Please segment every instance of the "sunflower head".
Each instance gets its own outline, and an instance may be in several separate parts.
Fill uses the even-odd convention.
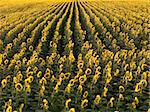
[[[72,78],[69,82],[70,86],[73,86],[75,84],[75,80],[73,79]]]
[[[44,76],[47,80],[48,79],[50,78],[50,73],[45,73]]]
[[[104,89],[103,96],[106,97],[107,96],[108,88],[104,87]]]
[[[49,108],[47,99],[43,99],[43,108],[47,110],[49,109],[47,108]]]
[[[83,88],[82,85],[79,85],[78,88],[78,92],[82,93]]]
[[[89,100],[86,99],[82,100],[81,104],[81,108],[84,108],[88,106],[88,101]]]
[[[97,95],[94,101],[95,104],[98,105],[100,103],[101,99],[100,95]]]
[[[119,92],[122,93],[125,91],[124,87],[123,86],[119,86]]]
[[[6,110],[6,112],[13,112],[12,107],[13,106],[8,106]]]
[[[140,92],[142,89],[142,83],[137,83],[135,88],[135,92]]]
[[[42,75],[42,71],[40,71],[37,73],[37,77],[40,78]]]
[[[43,85],[47,84],[47,81],[43,76],[41,80],[40,79],[40,84]]]
[[[22,84],[21,83],[17,83],[16,82],[15,87],[18,92],[21,92],[23,88]]]
[[[4,62],[5,65],[8,65],[9,61],[7,58]]]
[[[83,95],[83,98],[87,98],[88,96],[88,91],[85,91]]]
[[[29,51],[32,52],[33,50],[33,46],[31,44],[29,47]]]
[[[5,88],[7,84],[7,80],[5,79],[4,78],[1,82],[2,88]]]
[[[124,98],[123,94],[119,94],[119,100],[124,100]]]
[[[77,67],[78,65],[78,69],[82,69],[84,65],[84,63],[78,63]]]
[[[71,112],[75,112],[75,108],[72,108],[68,111]]]
[[[28,78],[30,83],[33,82],[34,78],[33,76],[29,76]]]
[[[86,75],[82,75],[84,76],[80,76],[79,79],[80,84],[83,84],[87,79]]]
[[[69,104],[71,101],[71,99],[67,99],[69,100],[66,100],[65,105],[66,108],[69,108]]]
[[[90,68],[87,68],[85,72],[86,75],[90,75],[92,72]]]

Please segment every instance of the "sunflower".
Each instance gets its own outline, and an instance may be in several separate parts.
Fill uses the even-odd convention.
[[[68,111],[71,112],[75,112],[75,108],[72,108]]]
[[[45,99],[43,99],[43,108],[47,110],[48,110],[49,106],[48,105],[48,101]]]
[[[43,97],[44,95],[45,87],[44,85],[44,88],[42,87],[39,92],[39,95]]]
[[[77,80],[78,80],[78,79],[80,75],[78,72],[77,75],[75,75],[74,79]]]
[[[12,106],[12,99],[10,99],[6,102],[5,103],[4,108],[9,107],[7,106]]]
[[[57,85],[60,86],[62,82],[62,78],[60,76],[59,79],[57,81]]]
[[[3,59],[6,59],[7,55],[6,51],[3,55]]]
[[[112,79],[112,77],[110,73],[108,74],[107,75],[106,83],[108,84]]]
[[[16,77],[13,77],[13,81],[14,83],[18,83],[19,81],[20,80]]]
[[[51,71],[48,67],[45,72],[46,73],[51,73]]]
[[[42,37],[41,40],[41,42],[46,42],[46,37]]]
[[[23,112],[23,110],[24,104],[22,103],[19,108],[19,112]]]
[[[114,76],[118,76],[119,72],[119,70],[118,68],[114,74]]]
[[[6,112],[13,112],[12,107],[13,106],[8,106],[6,110]]]
[[[100,95],[97,95],[95,99],[94,98],[94,103],[97,105],[100,103],[101,99]]]
[[[82,75],[84,76],[80,76],[79,79],[80,84],[83,84],[87,79],[86,75]]]
[[[57,48],[57,44],[55,42],[53,45],[53,48]]]
[[[101,73],[102,72],[96,71],[95,70],[95,75],[100,75]]]
[[[56,86],[54,88],[54,92],[57,93],[58,93],[59,89],[59,87],[56,83]]]
[[[93,79],[93,83],[96,84],[99,77],[99,75],[94,75]]]
[[[84,65],[84,63],[80,63],[76,66],[78,66],[78,69],[82,69]]]
[[[7,44],[7,48],[10,49],[12,48],[12,43],[8,43],[10,44]]]
[[[40,84],[43,85],[47,84],[47,81],[43,76],[41,80],[40,79]]]
[[[31,82],[29,78],[25,79],[25,85],[31,84],[29,83]]]
[[[59,72],[62,72],[63,68],[64,65],[62,63],[59,67]]]
[[[29,51],[32,52],[33,50],[33,46],[31,44],[29,47]]]
[[[27,58],[25,56],[22,61],[23,61],[23,64],[25,64],[27,60]]]
[[[21,61],[19,59],[17,62],[16,60],[16,65],[21,66]]]
[[[65,105],[66,108],[69,108],[69,104],[71,101],[71,99],[67,99],[69,100],[66,100]]]
[[[75,84],[75,80],[73,79],[72,78],[69,82],[70,86],[73,86]]]
[[[7,58],[4,62],[5,65],[8,65],[9,61]]]
[[[7,77],[6,75],[6,80],[9,81],[10,81],[11,77],[9,74]]]
[[[132,74],[132,72],[127,71],[125,74],[125,81],[131,81],[133,77]]]
[[[35,66],[33,69],[33,72],[36,74],[38,70],[38,67]]]
[[[17,65],[16,64],[14,68],[16,69],[14,70],[19,70],[19,66]]]
[[[88,96],[88,91],[85,91],[83,95],[83,98],[87,98]]]
[[[135,88],[135,92],[138,92],[142,90],[142,83],[137,83]]]
[[[88,101],[89,100],[86,99],[82,100],[81,104],[81,108],[84,108],[88,106]]]
[[[51,80],[52,82],[57,81],[57,78],[53,75],[52,74]]]
[[[31,88],[29,84],[27,85],[26,85],[25,89],[26,93],[29,93],[27,94],[31,93]]]
[[[38,61],[40,64],[43,60],[43,58],[39,58]]]
[[[109,107],[113,107],[114,103],[113,104],[113,100],[115,100],[115,98],[113,96],[108,103],[107,106]]]
[[[27,73],[26,76],[27,77],[29,77],[33,75],[33,71],[31,71]]]
[[[144,70],[147,66],[147,64],[142,64],[141,66],[141,70]]]
[[[49,79],[50,77],[50,73],[45,73],[44,76],[45,78]]]
[[[33,82],[34,78],[33,76],[29,76],[28,78],[30,83]]]
[[[30,66],[26,69],[26,73],[30,72],[32,68]]]
[[[31,41],[31,38],[28,38],[27,41],[28,45]]]
[[[96,71],[99,71],[100,73],[101,67],[99,65],[96,69]]]
[[[72,64],[75,60],[75,58],[73,54],[73,51],[71,50],[68,58]]]
[[[107,96],[108,88],[104,87],[104,89],[103,96],[106,97]]]
[[[15,83],[15,87],[18,92],[21,92],[23,88],[22,84],[21,83],[17,83],[16,85]]]
[[[78,88],[78,92],[82,93],[83,88],[82,85],[79,85]]]
[[[2,88],[5,88],[7,84],[7,80],[5,79],[4,78],[1,82]]]
[[[78,56],[78,60],[82,60],[82,55],[81,52]]]
[[[135,99],[135,104],[138,105],[139,103],[139,101],[137,97],[135,97],[134,101]]]
[[[124,68],[125,72],[127,69],[128,66],[129,68],[129,64],[126,64]]]
[[[44,66],[46,64],[45,60],[42,60],[42,63],[41,61],[40,66]]]
[[[122,93],[125,91],[124,87],[123,86],[119,86],[119,92]]]
[[[40,78],[42,75],[42,71],[40,71],[37,73],[37,77]]]
[[[63,73],[62,73],[58,76],[62,78],[62,80],[65,80],[66,78],[65,74]]]
[[[137,107],[135,102],[132,102],[132,107],[135,109]]]
[[[85,72],[86,75],[90,75],[92,72],[90,68],[87,68]]]
[[[124,98],[123,94],[119,94],[119,100],[124,100]]]
[[[51,57],[54,59],[57,55],[57,53],[52,53]]]
[[[49,46],[52,47],[53,47],[53,41],[50,41]]]
[[[20,73],[16,76],[19,81],[22,81],[23,77],[24,76]]]
[[[141,79],[140,84],[142,84],[143,87],[147,87],[148,84],[146,80],[142,80]]]
[[[65,92],[70,93],[71,91],[71,85],[69,83],[65,89]]]
[[[147,78],[148,74],[146,72],[142,72],[144,73],[141,75],[141,80],[147,80]]]
[[[49,56],[48,63],[52,65],[54,62],[52,58],[50,57]]]

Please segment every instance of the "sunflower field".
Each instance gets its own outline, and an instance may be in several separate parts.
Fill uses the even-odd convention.
[[[149,11],[150,3],[148,0],[141,0],[133,1],[129,0],[123,1],[111,0],[107,1],[59,0],[57,2],[44,0],[21,0],[1,0],[0,3],[0,112],[150,112],[150,9]]]

